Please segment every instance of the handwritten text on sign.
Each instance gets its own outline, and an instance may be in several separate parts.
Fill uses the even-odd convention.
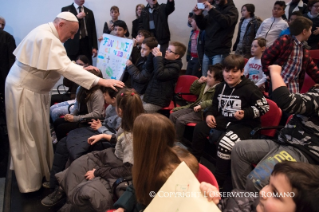
[[[133,41],[129,39],[119,37],[108,34],[103,34],[103,39],[100,44],[99,52],[97,62],[97,66],[102,72],[104,78],[113,79],[120,79],[125,69],[126,65],[126,61],[130,58],[133,46]]]

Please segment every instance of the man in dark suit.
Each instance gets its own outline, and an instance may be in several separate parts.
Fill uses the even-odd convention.
[[[1,17],[0,18],[0,96],[3,97],[5,89],[5,81],[11,67],[15,61],[15,57],[13,54],[13,52],[16,47],[15,41],[14,37],[10,34],[3,30],[5,26],[5,19]]]
[[[97,52],[97,39],[95,23],[94,15],[92,11],[86,7],[83,6],[85,0],[74,0],[75,2],[68,6],[62,8],[62,12],[68,11],[74,14],[78,18],[79,22],[79,30],[74,37],[74,39],[70,39],[64,43],[66,50],[67,54],[70,59],[75,61],[78,55],[84,55],[88,57],[92,66],[92,56],[96,58]]]
[[[167,4],[158,4],[157,0],[146,0],[148,4],[147,5],[142,11],[141,16],[137,19],[139,19],[139,24],[138,29],[143,29],[151,32],[158,41],[160,45],[160,50],[164,56],[170,40],[170,32],[168,22],[168,17],[175,9],[175,4],[174,0],[167,0]]]

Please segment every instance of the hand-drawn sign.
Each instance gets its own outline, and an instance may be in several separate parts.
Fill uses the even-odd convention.
[[[120,80],[122,76],[126,66],[126,62],[130,57],[132,52],[133,46],[133,40],[119,37],[108,34],[103,34],[103,40],[101,41],[97,61],[97,66],[102,72],[104,78],[109,79],[116,79]]]

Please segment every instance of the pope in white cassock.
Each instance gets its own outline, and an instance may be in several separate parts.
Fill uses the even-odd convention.
[[[20,192],[25,193],[32,192],[40,189],[42,182],[44,176],[48,182],[53,159],[53,150],[50,133],[49,120],[50,91],[59,79],[61,75],[73,81],[83,87],[89,89],[96,84],[115,89],[114,85],[121,87],[124,85],[122,81],[101,79],[85,70],[81,67],[71,62],[62,43],[71,38],[72,39],[78,30],[79,26],[77,18],[71,12],[61,12],[53,22],[41,25],[30,32],[22,41],[15,50],[16,61],[9,73],[6,80],[6,86],[5,97],[7,122],[11,154],[12,158],[10,169],[14,169]]]

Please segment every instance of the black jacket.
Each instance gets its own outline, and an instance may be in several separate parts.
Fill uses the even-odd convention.
[[[140,57],[137,62],[133,65],[127,67],[127,72],[130,76],[131,84],[132,88],[134,88],[138,94],[143,95],[148,85],[149,80],[150,80],[152,75],[150,71],[147,70],[148,64],[152,61],[148,61],[151,59],[154,59],[152,58],[148,59],[145,57]]]
[[[132,22],[132,38],[136,38],[138,31],[139,23],[139,19],[138,18],[133,21]]]
[[[231,49],[232,44],[232,40],[234,32],[238,19],[238,11],[233,2],[233,0],[228,0],[228,3],[220,7],[216,7],[216,9],[212,9],[209,11],[207,16],[199,15],[195,15],[195,20],[198,27],[202,30],[206,30],[205,41],[205,53],[208,57],[212,57],[216,55],[225,54],[229,54]]]
[[[12,35],[8,33],[5,31],[0,31],[0,93],[4,93],[5,83],[6,78],[9,72],[11,67],[15,61],[15,57],[13,54],[13,52],[16,47],[15,40]]]
[[[247,26],[243,39],[243,49],[244,57],[248,59],[251,57],[251,45],[253,41],[256,36],[256,34],[262,21],[259,17],[254,16],[250,21]],[[238,32],[236,41],[233,47],[233,51],[236,51],[240,38],[241,28],[244,18],[241,18],[238,29]]]
[[[98,49],[97,42],[97,38],[95,22],[93,11],[83,6],[86,14],[85,18],[87,31],[88,32],[89,44],[90,48],[94,49],[92,48]],[[74,39],[70,39],[65,42],[64,45],[68,55],[77,55],[79,51],[79,34],[80,30],[75,34]],[[62,12],[66,12],[67,11],[72,13],[76,16],[77,15],[77,11],[73,4],[73,3],[70,5],[62,8]]]
[[[132,52],[130,57],[131,63],[135,65],[140,58],[140,56],[141,58],[140,47],[134,46],[132,50]],[[128,88],[132,88],[133,84],[132,86],[132,81],[131,76],[128,72],[128,70],[127,72],[128,67],[126,67],[124,72],[123,74],[122,81],[126,84],[124,85]]]
[[[241,124],[253,128],[257,127],[261,125],[260,118],[265,113],[269,111],[269,106],[266,100],[261,92],[257,86],[251,81],[243,76],[241,82],[233,88],[229,87],[227,83],[223,82],[217,85],[215,89],[215,93],[213,97],[213,102],[212,106],[208,108],[206,115],[214,115],[217,125],[217,129],[224,130],[230,126],[234,124]],[[238,110],[244,110],[244,117],[242,120],[238,120],[232,115]],[[221,95],[223,97],[220,99]]]
[[[171,61],[164,59],[161,57],[153,57],[153,64],[154,68],[153,75],[148,85],[144,95],[143,102],[150,103],[159,106],[164,107],[168,106],[173,97],[175,84],[179,76],[179,73],[182,67],[181,59]]]
[[[168,22],[168,17],[175,9],[175,2],[173,1],[171,2],[168,0],[167,4],[163,4],[159,5],[158,2],[155,6],[154,4],[154,9],[153,14],[154,18],[155,30],[153,31],[150,30],[149,25],[150,16],[149,10],[150,6],[148,5],[143,9],[140,17],[139,18],[139,25],[138,29],[143,29],[152,32],[158,41],[159,44],[165,44],[169,42],[170,40],[170,34]]]

